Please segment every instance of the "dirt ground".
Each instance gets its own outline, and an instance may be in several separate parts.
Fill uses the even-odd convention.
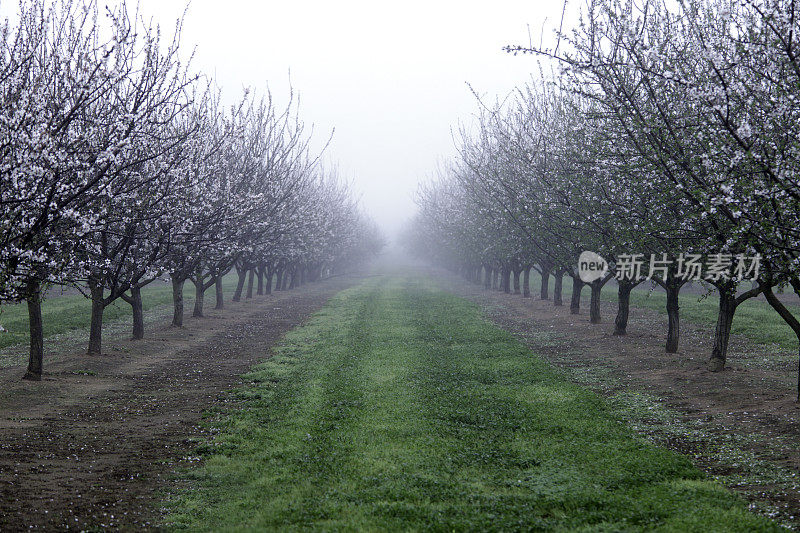
[[[288,330],[300,324],[335,293],[358,282],[358,277],[338,277],[290,291],[235,304],[201,319],[188,319],[185,328],[151,327],[145,340],[105,339],[105,355],[90,357],[73,347],[47,346],[49,352],[73,350],[47,366],[45,379],[39,383],[21,381],[21,367],[0,369],[0,531],[113,529],[132,530],[156,528],[161,516],[159,491],[174,486],[173,470],[196,460],[191,454],[197,439],[206,437],[199,424],[202,411],[227,400],[226,393],[255,362],[268,356],[270,348]],[[732,338],[728,370],[715,374],[704,369],[711,343],[711,327],[682,323],[681,352],[669,355],[663,352],[666,317],[652,310],[632,309],[627,337],[611,336],[615,304],[602,302],[603,324],[589,325],[585,308],[579,316],[570,315],[568,305],[554,309],[552,302],[488,291],[450,275],[428,270],[443,287],[477,302],[497,324],[515,333],[538,354],[584,378],[580,380],[606,395],[637,390],[656,397],[676,413],[685,427],[699,429],[690,435],[661,431],[657,418],[635,426],[660,443],[690,456],[702,468],[721,479],[785,523],[800,526],[800,486],[771,476],[768,468],[753,469],[753,459],[788,473],[800,469],[800,406],[794,401],[797,357],[737,336]]]
[[[602,302],[603,324],[589,324],[588,309],[583,308],[580,315],[570,315],[568,300],[562,307],[554,307],[552,300],[538,300],[538,287],[532,287],[533,298],[487,290],[441,271],[436,275],[442,286],[479,304],[495,323],[517,335],[536,353],[545,357],[554,364],[586,378],[578,379],[610,397],[621,391],[636,391],[655,396],[668,408],[677,412],[684,427],[692,429],[685,437],[676,437],[676,431],[662,431],[663,420],[643,420],[637,429],[650,433],[655,441],[692,457],[696,464],[740,492],[760,508],[790,527],[800,528],[800,491],[793,477],[800,467],[800,406],[796,401],[797,355],[781,352],[779,348],[755,344],[745,337],[731,336],[727,369],[717,374],[705,369],[713,338],[713,326],[681,323],[680,353],[667,355],[664,350],[667,316],[654,311],[632,307],[627,337],[612,336],[616,303]]]
[[[356,276],[343,276],[238,303],[228,303],[224,311],[209,310],[203,319],[188,318],[184,328],[171,328],[165,324],[147,331],[145,340],[104,339],[104,355],[90,357],[77,350],[47,365],[42,382],[21,381],[21,367],[0,369],[0,531],[113,529],[132,530],[152,528],[159,522],[158,491],[171,486],[173,469],[197,459],[190,456],[196,439],[204,435],[199,425],[202,411],[225,398],[223,392],[237,385],[240,375],[269,354],[270,348],[287,331],[300,324],[335,293],[357,282]],[[45,345],[50,354],[65,348]]]

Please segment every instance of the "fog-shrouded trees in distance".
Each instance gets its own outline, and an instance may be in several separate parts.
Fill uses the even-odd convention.
[[[294,93],[285,105],[277,105],[268,92],[246,91],[236,105],[226,106],[213,82],[180,59],[180,24],[170,38],[123,2],[111,8],[89,0],[22,0],[18,19],[0,27],[3,50],[0,54],[0,302],[28,302],[31,344],[26,379],[40,380],[43,366],[42,300],[49,285],[71,285],[92,300],[89,354],[101,353],[103,309],[120,298],[133,306],[133,338],[144,336],[141,289],[156,279],[169,279],[174,287],[174,326],[183,325],[183,286],[188,279],[196,286],[194,316],[203,316],[205,290],[216,286],[216,308],[224,307],[221,278],[233,269],[240,275],[234,300],[240,299],[248,276],[247,298],[252,296],[254,276],[258,278],[258,294],[294,287],[350,267],[378,253],[384,241],[373,223],[362,214],[347,184],[321,163],[322,150],[312,149],[311,129],[302,122]]]
[[[573,286],[572,312],[579,311],[582,282],[577,265],[581,251],[594,251],[609,260],[609,273],[588,283],[592,292],[590,320],[600,322],[599,295],[604,283],[617,276],[619,305],[613,333],[625,335],[632,287],[647,280],[665,288],[669,321],[665,351],[675,352],[679,345],[678,292],[691,280],[714,289],[718,297],[718,318],[708,367],[717,372],[725,366],[731,324],[738,304],[761,293],[800,338],[800,322],[775,294],[777,288],[790,287],[800,296],[800,21],[792,0],[681,0],[677,2],[600,0],[588,4],[575,28],[557,32],[553,47],[507,46],[507,52],[538,55],[551,69],[516,91],[516,95],[493,107],[482,103],[477,126],[460,132],[458,155],[416,195],[419,211],[405,234],[405,244],[417,254],[436,261],[486,286],[508,290],[519,268],[542,272],[542,297],[547,298],[546,282],[556,276],[554,303],[560,305],[562,276],[570,276]]]

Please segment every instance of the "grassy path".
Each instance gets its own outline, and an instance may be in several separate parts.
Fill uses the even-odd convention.
[[[569,382],[506,333],[483,320],[476,307],[417,278],[374,278],[359,287],[342,292],[307,325],[290,333],[273,357],[245,377],[250,385],[238,391],[239,407],[212,419],[219,432],[213,442],[201,449],[205,463],[187,474],[190,488],[171,497],[169,522],[174,528],[246,530],[287,529],[366,530],[559,530],[772,531],[778,527],[746,510],[746,504],[724,488],[708,480],[683,457],[651,445],[635,436],[598,396]]]

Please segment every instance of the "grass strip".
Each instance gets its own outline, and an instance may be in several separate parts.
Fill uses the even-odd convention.
[[[174,529],[240,531],[257,530],[379,530],[704,531],[777,531],[779,527],[765,518],[748,512],[744,501],[694,468],[687,458],[644,441],[620,421],[620,414],[594,393],[572,383],[504,331],[488,323],[473,304],[432,287],[429,282],[413,277],[380,277],[339,294],[305,326],[290,332],[271,357],[244,377],[248,384],[237,391],[237,407],[208,419],[217,436],[198,450],[203,464],[184,473],[188,486],[169,497],[167,527]]]

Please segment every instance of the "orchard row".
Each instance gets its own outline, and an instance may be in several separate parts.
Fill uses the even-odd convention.
[[[260,97],[247,90],[234,105],[223,105],[220,89],[181,60],[180,25],[171,39],[124,5],[100,8],[93,0],[25,0],[18,21],[7,22],[0,33],[3,47],[0,58],[0,302],[27,301],[30,316],[31,352],[26,378],[41,379],[43,352],[41,303],[49,285],[75,285],[93,301],[88,353],[100,353],[103,309],[120,298],[132,305],[135,337],[143,336],[141,289],[158,278],[170,278],[174,288],[174,326],[183,325],[183,286],[188,279],[197,287],[194,315],[203,315],[203,291],[217,285],[217,308],[223,305],[221,277],[233,269],[240,275],[235,300],[241,297],[247,275],[257,275],[261,291],[276,278],[279,289],[315,279],[364,259],[381,247],[381,238],[373,224],[362,215],[348,187],[320,162],[323,149],[314,151],[310,129],[300,120],[295,94],[279,107],[268,94]]]
[[[800,23],[794,0],[681,0],[677,2],[600,0],[589,3],[576,28],[555,34],[552,47],[507,47],[508,52],[536,55],[552,70],[518,90],[514,98],[493,107],[481,103],[477,127],[461,130],[459,154],[418,195],[419,213],[405,239],[414,251],[465,273],[470,279],[506,288],[533,267],[542,274],[543,288],[554,274],[557,306],[563,276],[572,278],[572,311],[577,313],[584,284],[578,268],[579,253],[590,250],[611,261],[609,273],[591,282],[590,320],[600,322],[600,291],[621,266],[612,258],[633,256],[658,257],[663,267],[651,278],[665,289],[669,321],[665,351],[676,352],[680,343],[678,295],[689,279],[679,273],[680,259],[691,255],[732,258],[724,271],[703,279],[719,296],[719,311],[709,368],[719,372],[725,364],[731,325],[737,305],[762,294],[800,338],[800,322],[774,293],[787,286],[800,295]],[[630,291],[643,280],[620,276],[614,334],[626,333]],[[740,275],[738,257],[761,258],[755,279]]]

